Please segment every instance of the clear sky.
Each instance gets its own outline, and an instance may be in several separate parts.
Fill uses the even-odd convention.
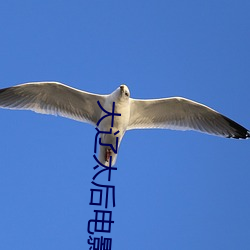
[[[132,98],[153,98],[181,96],[203,103],[217,110],[246,127],[250,128],[249,97],[250,39],[250,2],[241,0],[181,1],[119,1],[93,1],[13,0],[0,2],[0,88],[32,81],[58,81],[86,91],[103,94],[109,94],[122,83],[129,86]],[[134,130],[127,133],[122,142],[116,166],[118,170],[112,175],[112,182],[116,188],[116,207],[112,209],[114,223],[110,234],[95,234],[113,238],[113,249],[126,250],[150,249],[171,250],[221,250],[250,249],[250,166],[249,161],[250,141],[226,139],[199,133],[161,130]],[[27,111],[0,110],[1,131],[0,152],[0,250],[49,250],[88,249],[87,222],[94,218],[93,207],[89,206],[91,185],[95,162],[93,158],[95,128],[90,125],[59,117],[42,115]]]

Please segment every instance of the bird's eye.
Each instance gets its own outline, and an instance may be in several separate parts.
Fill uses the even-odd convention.
[[[125,95],[128,96],[129,96],[128,92],[125,92]]]

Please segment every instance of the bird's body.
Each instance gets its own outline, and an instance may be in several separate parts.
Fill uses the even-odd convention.
[[[120,90],[119,89],[108,95],[106,99],[103,106],[104,110],[111,111],[113,106],[113,101],[115,103],[114,108],[115,106],[114,112],[122,116],[115,116],[113,120],[113,127],[111,127],[112,123],[112,116],[105,117],[100,123],[99,128],[100,131],[107,131],[112,129],[112,134],[100,134],[101,141],[106,144],[110,144],[116,147],[116,137],[118,137],[118,143],[117,147],[119,148],[120,144],[125,133],[129,122],[130,114],[130,102],[129,98],[122,98],[120,94]],[[110,147],[101,146],[99,152],[99,161],[103,164],[107,166],[109,165],[107,158],[109,159],[106,154],[110,149]],[[112,156],[112,164],[115,164],[117,155],[112,149],[110,152],[110,156]],[[107,114],[103,110],[100,116],[100,119]],[[119,131],[115,136],[114,133],[118,131]]]
[[[98,127],[100,140],[99,161],[104,165],[109,166],[109,160],[112,155],[112,166],[115,164],[119,146],[126,131],[133,129],[145,129],[154,128],[184,130],[194,130],[206,133],[229,138],[237,138],[245,139],[250,137],[250,132],[245,128],[214,110],[202,104],[180,97],[167,98],[147,100],[134,99],[130,98],[130,93],[127,85],[122,85],[109,95],[100,95],[78,90],[57,82],[38,82],[23,84],[8,88],[0,89],[0,108],[32,110],[39,113],[58,115],[91,124]],[[120,116],[114,116],[113,123],[111,114],[108,117],[106,112],[112,112],[113,104],[115,102],[115,108],[114,113],[122,115]]]

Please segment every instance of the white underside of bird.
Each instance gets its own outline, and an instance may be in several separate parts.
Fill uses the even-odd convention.
[[[100,133],[100,140],[102,144],[114,145],[112,147],[105,145],[99,145],[99,154],[98,159],[104,166],[114,165],[116,161],[119,146],[126,131],[133,129],[149,129],[154,128],[180,130],[194,130],[206,133],[229,138],[237,138],[245,139],[250,137],[250,132],[245,128],[232,120],[212,109],[204,105],[182,97],[174,97],[168,98],[143,100],[130,98],[130,93],[127,85],[121,85],[115,91],[108,95],[103,95],[95,94],[79,90],[57,82],[34,82],[32,83],[27,83],[4,89],[0,89],[0,107],[3,108],[25,110],[31,110],[38,113],[47,114],[58,115],[83,122],[89,123],[95,126],[101,118],[107,114],[98,106],[98,101],[105,111],[112,112],[113,102],[115,103],[115,113],[120,113],[122,116],[114,116],[114,120],[113,127],[111,127],[111,120],[112,116],[105,117],[100,123],[98,127],[99,131],[110,131],[111,128],[113,133]],[[118,138],[117,152],[112,148],[116,148],[116,138]]]

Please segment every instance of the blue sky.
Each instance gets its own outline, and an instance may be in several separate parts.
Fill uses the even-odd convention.
[[[103,94],[109,94],[123,82],[129,86],[132,98],[156,98],[174,96],[182,96],[205,104],[217,110],[246,127],[250,128],[249,99],[249,87],[250,49],[249,45],[250,1],[118,1],[47,1],[14,0],[0,2],[0,88],[32,81],[58,81],[86,91]],[[116,207],[112,209],[114,222],[111,233],[103,236],[113,238],[113,249],[160,249],[181,250],[210,249],[245,250],[250,248],[250,190],[249,141],[224,139],[199,133],[161,130],[134,130],[127,133],[123,139],[116,166],[118,170],[112,175],[112,182],[116,187]],[[0,249],[10,250],[71,249],[88,249],[87,221],[94,218],[93,207],[89,206],[91,182],[94,172],[93,152],[95,129],[90,125],[58,117],[42,115],[26,111],[0,110],[1,127],[0,154]]]

